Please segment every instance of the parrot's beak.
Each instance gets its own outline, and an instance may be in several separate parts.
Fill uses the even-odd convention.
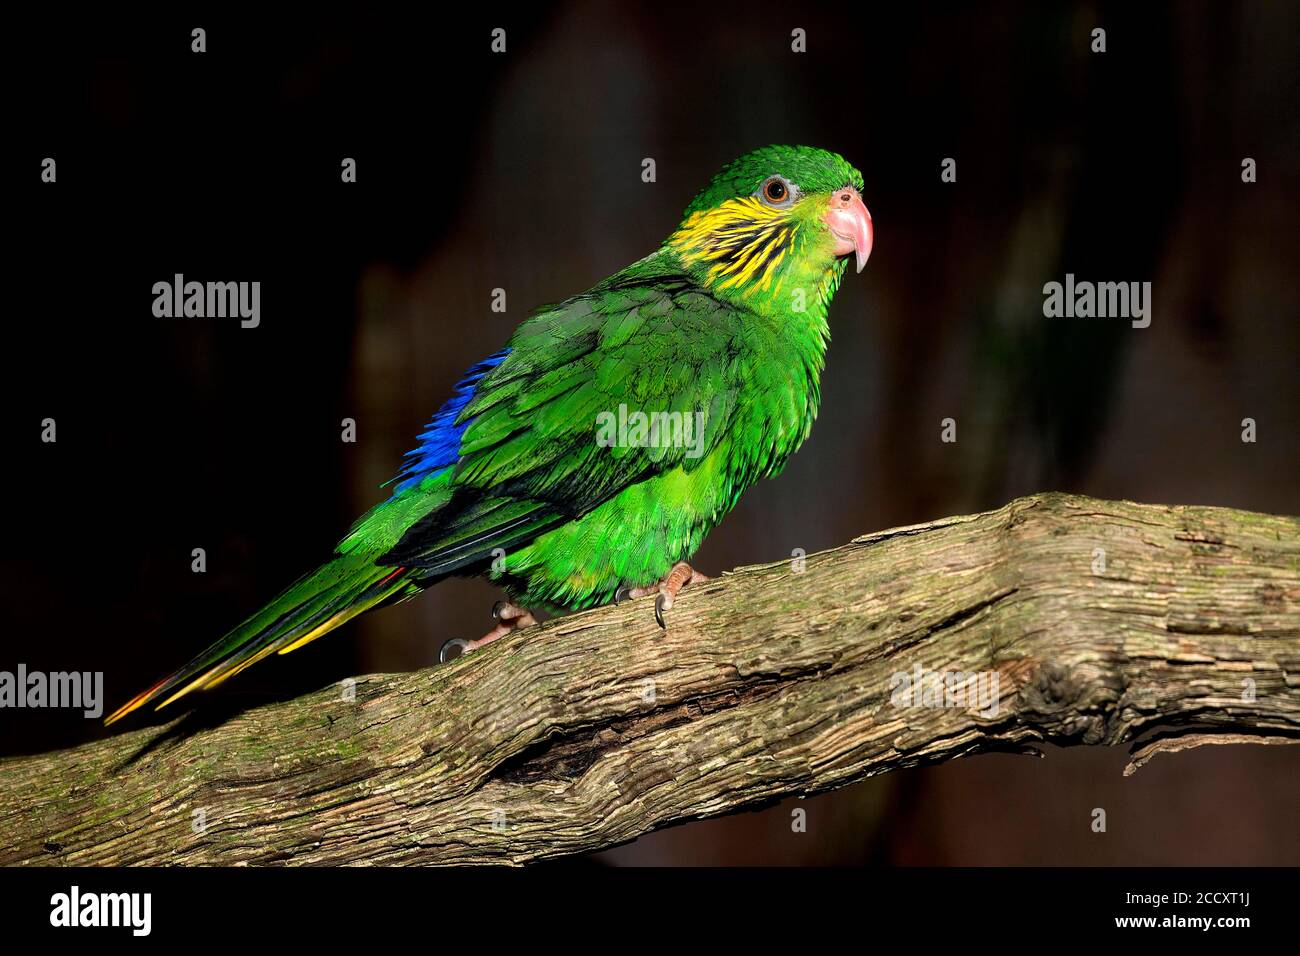
[[[872,218],[856,189],[847,187],[833,191],[824,220],[835,238],[834,252],[837,257],[854,253],[856,260],[856,270],[859,274],[865,266],[873,245],[873,229]]]

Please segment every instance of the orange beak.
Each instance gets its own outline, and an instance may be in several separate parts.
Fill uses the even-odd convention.
[[[831,195],[828,209],[823,218],[835,239],[834,252],[838,257],[854,252],[856,260],[856,270],[859,274],[865,266],[873,245],[873,228],[872,219],[857,190],[851,187],[845,187],[834,191]]]

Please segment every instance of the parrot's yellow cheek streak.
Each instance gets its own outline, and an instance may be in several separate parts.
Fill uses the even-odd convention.
[[[818,217],[827,197],[816,194],[805,197],[788,208],[773,208],[756,197],[742,197],[723,202],[719,206],[692,214],[667,243],[686,265],[700,271],[701,283],[716,294],[744,303],[757,311],[776,311],[797,287],[805,297],[817,297],[834,260],[834,237]]]

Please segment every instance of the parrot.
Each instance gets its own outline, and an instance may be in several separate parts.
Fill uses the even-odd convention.
[[[565,613],[654,594],[654,616],[661,629],[681,588],[708,579],[688,564],[704,539],[757,480],[776,476],[808,436],[820,405],[820,380],[829,341],[828,308],[851,258],[860,274],[873,247],[873,221],[862,197],[864,176],[839,154],[813,147],[771,145],[750,152],[724,166],[686,208],[678,225],[657,250],[570,299],[538,309],[519,325],[505,347],[472,366],[430,420],[388,484],[392,493],[357,520],[325,561],[178,670],[129,700],[105,719],[110,725],[148,703],[159,709],[197,690],[215,687],[271,654],[288,654],[372,609],[407,600],[449,576],[485,576],[507,595],[493,607],[494,628],[478,640],[451,639],[439,651],[444,663],[538,622],[537,614]]]

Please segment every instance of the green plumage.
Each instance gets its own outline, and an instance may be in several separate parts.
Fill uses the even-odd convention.
[[[652,584],[693,553],[751,483],[776,474],[808,435],[820,403],[819,379],[828,340],[827,307],[846,266],[820,217],[827,197],[839,188],[862,188],[861,175],[837,155],[803,147],[769,147],[730,164],[688,207],[682,224],[659,250],[583,293],[533,315],[514,332],[506,355],[479,376],[454,418],[431,427],[432,441],[458,441],[452,461],[442,467],[409,468],[398,491],[355,523],[328,564],[303,579],[188,665],[114,714],[110,721],[151,700],[211,685],[266,655],[305,643],[370,607],[407,598],[450,574],[484,574],[502,586],[517,605],[555,610],[584,608],[609,602],[620,587]],[[680,441],[598,442],[598,423],[622,411],[700,426]],[[777,174],[799,190],[787,209],[773,208],[754,194]]]

